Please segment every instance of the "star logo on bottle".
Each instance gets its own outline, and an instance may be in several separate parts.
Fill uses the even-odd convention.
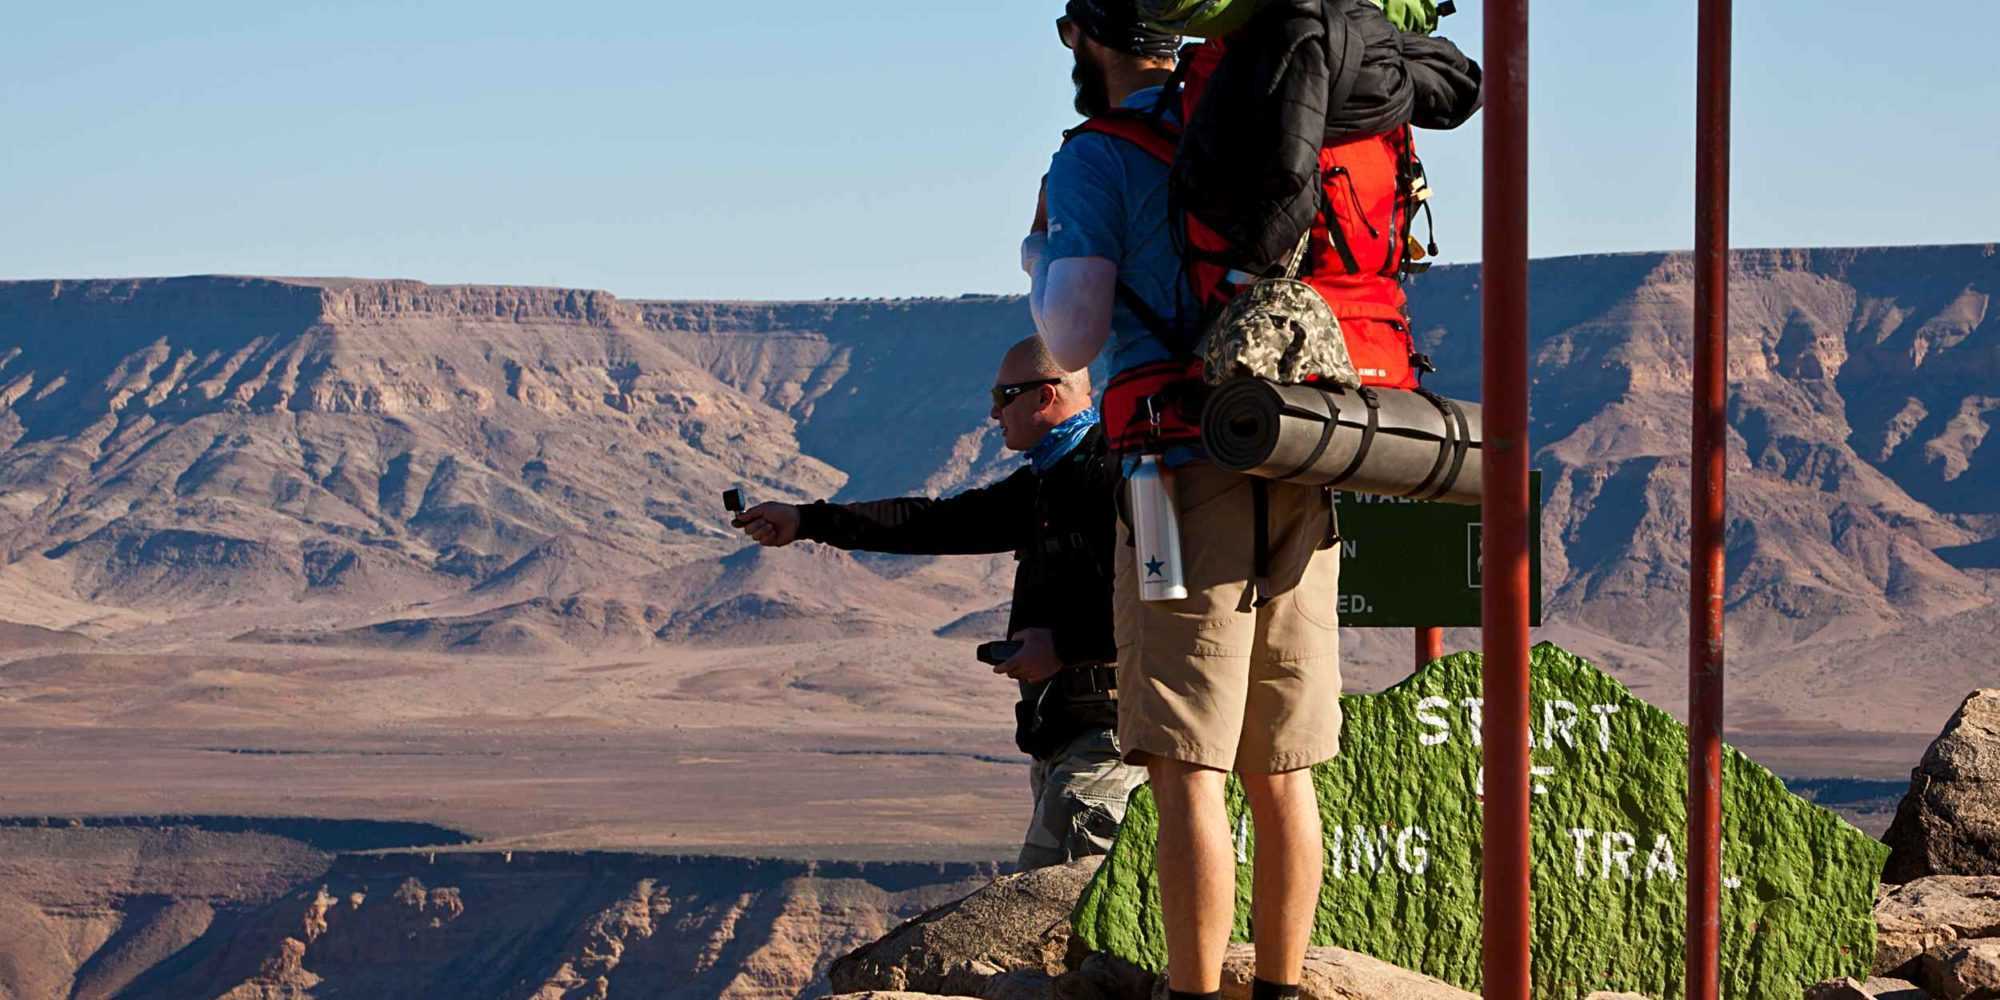
[[[1160,577],[1164,579],[1164,562],[1155,557],[1145,563],[1148,577]]]

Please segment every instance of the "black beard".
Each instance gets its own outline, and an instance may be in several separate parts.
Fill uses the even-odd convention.
[[[1088,60],[1080,47],[1074,53],[1075,64],[1072,73],[1076,94],[1074,104],[1076,111],[1088,119],[1110,112],[1111,107],[1105,75],[1099,66]]]

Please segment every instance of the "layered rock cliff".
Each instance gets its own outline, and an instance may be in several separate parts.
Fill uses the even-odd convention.
[[[105,825],[0,829],[0,996],[248,1000],[346,996],[389,998],[470,997],[545,1000],[637,996],[710,1000],[786,1000],[823,993],[830,962],[921,911],[963,894],[992,876],[991,866],[821,863],[630,854],[467,852],[442,847],[358,854],[341,846],[369,833],[422,837],[422,831],[370,824],[308,824],[183,818]]]

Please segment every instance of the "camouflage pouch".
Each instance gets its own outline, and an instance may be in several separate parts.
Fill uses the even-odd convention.
[[[1318,381],[1356,389],[1362,383],[1342,335],[1339,322],[1324,298],[1312,286],[1289,278],[1256,281],[1231,300],[1203,336],[1199,346],[1204,364],[1204,381],[1217,386],[1245,376],[1287,385]]]

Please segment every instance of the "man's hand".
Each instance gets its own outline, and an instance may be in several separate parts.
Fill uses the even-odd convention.
[[[751,540],[768,547],[781,547],[789,545],[797,539],[800,523],[799,508],[792,505],[770,502],[757,505],[733,519],[732,525],[741,529]]]
[[[1010,638],[1023,644],[1020,652],[1006,662],[994,667],[994,672],[1022,682],[1040,683],[1051,678],[1064,669],[1064,664],[1056,657],[1052,631],[1044,628],[1031,628],[1017,631]]]

